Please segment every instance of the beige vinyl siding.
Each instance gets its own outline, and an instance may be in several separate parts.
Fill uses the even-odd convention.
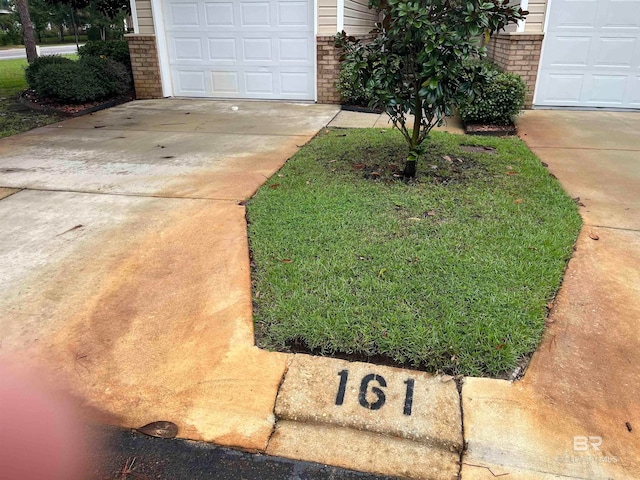
[[[137,0],[135,3],[136,13],[137,11],[138,23],[140,32],[139,33],[143,35],[149,35],[155,33],[154,28],[153,19],[150,0]]]
[[[337,31],[337,0],[318,0],[318,35],[334,35]]]
[[[378,19],[378,15],[376,11],[368,8],[368,0],[344,0],[344,28],[346,32],[351,35],[358,35],[367,34],[371,31]]]
[[[525,32],[538,33],[543,31],[547,4],[546,0],[529,0],[529,4],[527,9],[529,13],[526,20],[525,27]]]

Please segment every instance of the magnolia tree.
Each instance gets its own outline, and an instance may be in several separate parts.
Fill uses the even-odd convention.
[[[384,22],[376,28],[377,37],[370,43],[365,44],[343,32],[336,37],[336,45],[343,49],[344,60],[353,64],[358,72],[360,85],[373,95],[372,105],[386,110],[395,126],[400,130],[410,147],[404,170],[404,177],[415,177],[418,157],[424,152],[424,142],[434,126],[439,125],[458,103],[472,95],[482,79],[482,65],[469,61],[487,56],[484,45],[491,35],[524,18],[527,12],[502,0],[370,0],[369,6],[383,13]],[[414,115],[413,127],[407,125],[407,114]]]

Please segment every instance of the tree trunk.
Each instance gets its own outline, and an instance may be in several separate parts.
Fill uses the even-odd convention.
[[[403,173],[403,177],[406,178],[413,178],[416,176],[417,170],[417,160],[415,159],[407,159],[404,169]]]
[[[77,51],[79,48],[79,41],[77,27],[74,12],[74,8],[72,5],[71,10],[71,15],[75,40]]]
[[[420,132],[422,116],[422,103],[418,95],[419,86],[416,84],[415,102],[414,109],[414,123],[412,131],[411,144],[411,149],[407,159],[403,173],[403,178],[415,178],[417,171],[417,161],[419,157],[420,141]]]
[[[30,17],[27,2],[26,0],[16,0],[16,5],[23,30],[23,36],[27,57],[28,63],[32,63],[37,57],[36,43],[33,26]]]

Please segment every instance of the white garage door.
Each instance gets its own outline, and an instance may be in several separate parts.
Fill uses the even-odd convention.
[[[589,107],[640,108],[640,0],[551,0],[547,30],[543,45],[540,74],[534,104],[541,106],[568,106]]]
[[[174,96],[267,99],[315,100],[315,54],[313,0],[163,0],[163,9],[171,75]]]

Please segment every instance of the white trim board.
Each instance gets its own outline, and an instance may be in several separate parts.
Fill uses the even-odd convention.
[[[134,31],[135,34],[139,34],[139,25],[137,13],[137,8],[135,0],[129,0],[130,5],[131,15],[133,23]]]
[[[159,64],[163,95],[165,97],[173,96],[173,92],[170,67],[169,64],[169,55],[166,38],[164,19],[161,0],[151,0],[152,12],[156,37],[156,41],[158,52]]]

